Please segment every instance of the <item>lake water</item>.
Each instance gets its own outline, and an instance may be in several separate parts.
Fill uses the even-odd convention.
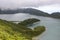
[[[42,26],[45,26],[46,27],[46,31],[41,35],[40,34],[37,38],[37,40],[60,40],[60,19],[57,19],[48,17],[36,16],[31,15],[27,14],[17,13],[19,14],[0,14],[0,19],[2,19],[10,21],[22,21],[29,18],[36,18],[41,20],[41,21],[31,26],[33,27],[30,28],[34,28],[36,26],[40,26],[38,25]]]

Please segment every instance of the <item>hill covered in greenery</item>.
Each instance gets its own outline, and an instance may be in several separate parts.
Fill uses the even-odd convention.
[[[33,25],[31,24],[41,21],[35,18],[29,18],[31,19],[27,19],[17,24],[20,25],[26,26],[29,25]]]
[[[43,26],[39,26],[35,28],[34,29],[34,30],[31,29],[24,26],[25,25],[20,25],[10,22],[9,22],[5,20],[0,19],[0,40],[32,40],[32,38],[39,35],[45,31],[45,27]]]
[[[22,33],[24,29],[20,28],[15,24],[8,22],[4,20],[0,20],[0,40],[30,40],[26,38],[27,36],[26,34],[26,36],[22,34]]]

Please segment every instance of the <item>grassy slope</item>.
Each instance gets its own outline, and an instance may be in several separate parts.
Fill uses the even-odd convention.
[[[22,25],[18,25],[7,21],[3,20],[0,19],[0,40],[32,40],[32,37],[40,35],[41,33],[45,31],[45,27],[41,26],[43,27],[40,26],[33,29],[35,30],[33,30]]]
[[[24,33],[23,35],[21,30],[26,30],[18,27],[17,26],[17,25],[6,21],[0,20],[0,40],[32,40],[30,39],[26,39],[30,36],[25,35]]]

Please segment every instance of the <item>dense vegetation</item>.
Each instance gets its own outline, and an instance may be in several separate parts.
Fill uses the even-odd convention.
[[[45,27],[44,26],[40,27],[42,26],[39,26],[35,28],[33,29],[35,30],[33,30],[22,25],[18,25],[14,23],[9,22],[5,20],[1,20],[0,18],[0,40],[32,40],[32,38],[39,35],[44,31],[45,31]],[[36,32],[37,32],[37,33],[36,34]]]
[[[29,37],[30,38],[29,36],[27,37],[27,35],[22,34],[23,31],[24,31],[24,29],[17,27],[17,25],[3,20],[0,20],[0,40],[29,40],[29,39],[27,39]],[[27,37],[27,38],[26,37]]]
[[[38,26],[34,28],[34,36],[38,36],[38,35],[43,33],[45,31],[45,27],[43,26]]]
[[[17,24],[19,25],[21,25],[25,26],[30,25],[36,22],[41,21],[35,18],[31,18],[26,20],[25,20],[19,23]]]

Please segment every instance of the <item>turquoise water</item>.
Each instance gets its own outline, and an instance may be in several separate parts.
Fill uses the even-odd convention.
[[[46,31],[41,35],[40,35],[36,38],[39,38],[36,40],[60,40],[60,19],[57,19],[48,17],[36,16],[31,15],[27,14],[24,14],[20,13],[22,14],[19,13],[17,14],[5,14],[1,15],[3,14],[0,15],[0,19],[3,19],[11,21],[22,21],[29,18],[36,18],[41,20],[41,21],[31,26],[33,27],[30,28],[34,28],[36,26],[40,26],[38,25],[45,26],[46,27]]]

